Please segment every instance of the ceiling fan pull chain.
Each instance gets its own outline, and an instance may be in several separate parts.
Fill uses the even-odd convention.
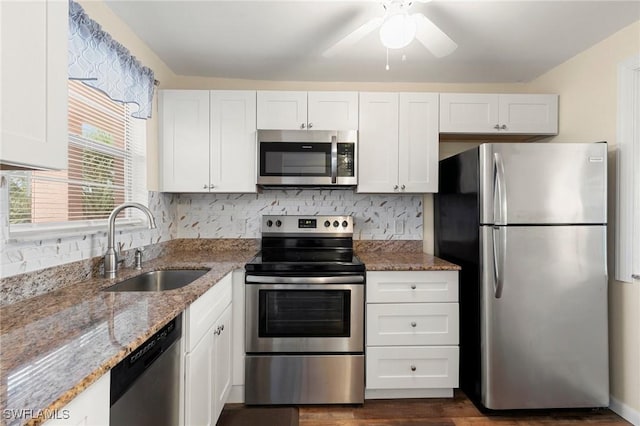
[[[389,50],[390,49],[386,48],[386,65],[385,69],[388,71],[390,69],[389,64]]]

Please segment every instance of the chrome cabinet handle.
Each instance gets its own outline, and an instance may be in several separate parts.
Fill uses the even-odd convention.
[[[214,330],[214,334],[216,335],[220,335],[221,333],[221,329],[222,328],[218,327]]]
[[[337,145],[338,145],[336,136],[332,136],[331,139],[331,184],[337,184],[338,168],[338,154]]]
[[[496,124],[493,128],[497,130],[501,129],[500,128],[499,124]]]
[[[301,129],[305,129],[306,128],[306,124],[304,123],[301,124]]]
[[[209,189],[214,189],[215,187],[214,183],[213,185],[212,183],[210,186],[209,184]]]
[[[415,365],[411,365],[410,367],[411,371],[416,371],[417,369]]]
[[[411,289],[415,290],[417,288],[416,285],[417,284],[412,284],[411,287]]]
[[[417,325],[417,323],[415,322],[411,322],[411,327],[415,328]]]
[[[404,190],[406,189],[406,187],[403,183],[403,185],[401,185],[401,189]]]
[[[632,274],[632,278],[635,279],[640,279],[640,274]]]
[[[309,129],[313,127],[313,123],[309,122],[311,123],[308,123],[308,127]]]
[[[209,188],[208,184],[204,184],[203,187],[203,189],[208,189]]]
[[[504,123],[501,127],[500,125],[500,129],[502,130],[506,130],[507,128],[507,127]]]
[[[399,186],[398,188],[398,185],[394,185],[393,189],[396,190],[398,190]]]

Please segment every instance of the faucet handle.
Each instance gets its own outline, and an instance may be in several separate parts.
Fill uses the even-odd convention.
[[[142,254],[144,250],[143,248],[136,248],[134,257],[135,263],[134,267],[137,271],[138,270],[142,269]]]

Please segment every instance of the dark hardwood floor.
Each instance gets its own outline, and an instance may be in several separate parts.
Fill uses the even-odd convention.
[[[457,390],[453,399],[414,399],[392,400],[367,400],[363,406],[300,406],[299,411],[299,426],[415,426],[419,425],[432,426],[481,426],[490,425],[513,426],[556,425],[631,425],[610,410],[560,410],[544,413],[532,412],[502,415],[488,415],[481,413],[462,392]]]

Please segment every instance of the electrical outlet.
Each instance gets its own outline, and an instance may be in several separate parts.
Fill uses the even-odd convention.
[[[395,232],[393,233],[400,235],[404,234],[404,221],[402,220],[395,220],[394,225]]]

